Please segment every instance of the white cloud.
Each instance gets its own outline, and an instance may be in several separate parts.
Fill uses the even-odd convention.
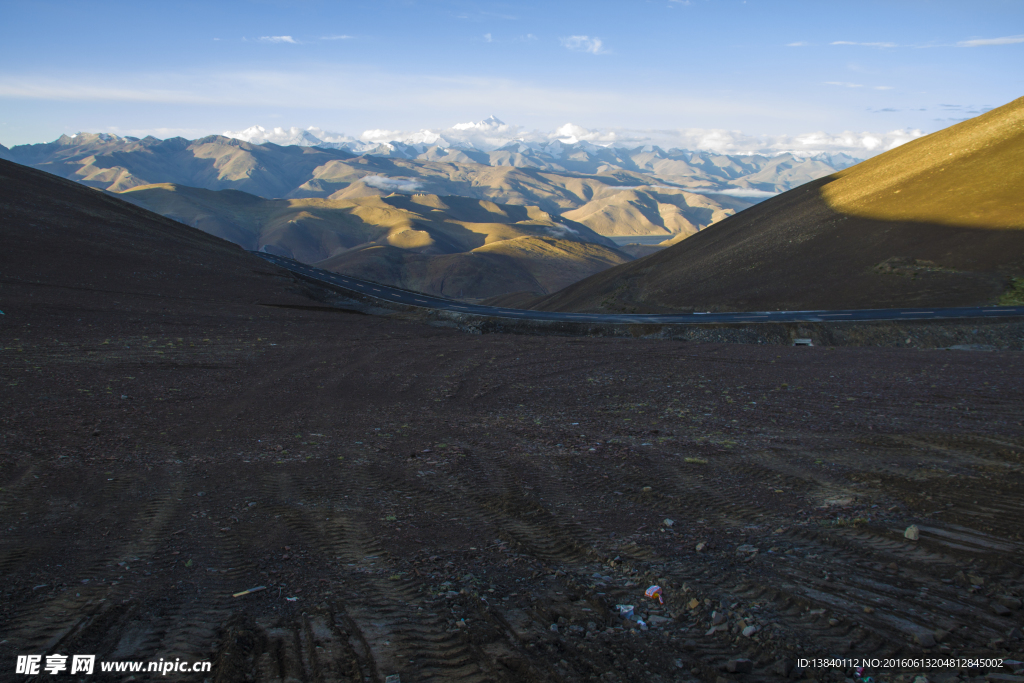
[[[575,36],[564,37],[560,39],[561,44],[570,50],[588,52],[597,55],[608,51],[604,49],[603,42],[600,38],[583,35],[573,35]]]
[[[415,193],[420,189],[421,185],[419,182],[409,178],[391,178],[386,176],[374,175],[370,175],[362,177],[362,180],[365,184],[378,189],[395,192]]]
[[[491,33],[487,33],[483,35],[485,42],[490,43],[494,42],[493,38]]]
[[[829,44],[834,45],[863,46],[881,48],[892,48],[900,46],[896,43],[884,42],[866,42],[844,41],[834,41]]]
[[[543,228],[554,237],[562,239],[565,239],[571,236],[580,237],[579,231],[560,223],[557,223],[553,226],[547,226]]]
[[[282,43],[297,44],[297,41],[291,36],[284,35],[286,36],[263,36],[259,38],[260,41],[274,43]]]
[[[786,46],[791,47],[796,47],[809,46],[810,44],[806,42],[802,41],[798,41],[800,42],[795,42],[787,44]]]
[[[958,47],[973,47],[986,46],[1003,45],[1024,43],[1024,35],[1018,35],[1014,36],[1010,36],[987,39],[974,39],[956,43]]]
[[[326,131],[313,126],[303,129],[294,127],[288,128],[276,127],[269,130],[259,125],[254,125],[242,131],[235,132],[225,131],[221,135],[258,144],[262,144],[268,142],[280,145],[297,145],[314,146],[323,142],[334,143],[343,143],[352,141],[354,139],[343,134]]]
[[[824,84],[852,88],[859,88],[870,87],[870,89],[883,91],[895,89],[891,86],[866,86],[862,84],[847,82],[843,82],[829,81]]]
[[[656,145],[663,148],[706,149],[725,153],[842,152],[863,157],[868,149],[857,139],[837,136],[817,147],[795,142],[794,132],[816,129],[819,111],[795,110],[792,105],[726,97],[702,97],[693,93],[616,87],[544,86],[508,79],[461,76],[449,77],[340,66],[326,66],[295,70],[217,70],[123,73],[111,79],[87,72],[15,72],[0,69],[0,98],[61,102],[144,103],[186,107],[195,105],[258,109],[269,108],[310,121],[310,116],[362,126],[347,136],[301,128],[267,128],[261,135],[278,144],[301,144],[306,134],[343,145],[349,141],[368,145],[402,140],[411,144],[468,145],[487,151],[511,143],[545,146],[569,138],[595,145],[635,146]],[[479,112],[508,111],[539,121],[646,121],[650,111],[666,122],[729,121],[728,127],[584,127],[572,124],[535,130],[493,119],[454,126],[411,127],[417,119],[438,121],[468,121],[454,112]],[[739,131],[744,128],[787,130],[791,135],[750,135]],[[160,134],[155,127],[134,134]],[[201,133],[221,132],[223,125]]]
[[[347,40],[354,39],[354,36],[348,35],[334,35],[330,36],[322,36],[319,40],[327,40],[331,41],[338,40]]]

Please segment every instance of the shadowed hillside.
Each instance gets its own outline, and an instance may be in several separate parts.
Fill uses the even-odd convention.
[[[5,288],[6,310],[17,292],[27,292],[22,301],[61,298],[69,307],[74,298],[102,292],[127,308],[129,300],[157,309],[171,304],[179,306],[292,300],[287,288],[295,286],[292,280],[276,268],[248,254],[235,245],[96,190],[14,163],[0,160],[0,233],[3,240],[1,277]],[[293,300],[309,303],[308,299],[296,295]],[[88,318],[88,306],[80,312]]]
[[[800,187],[744,211],[661,252],[599,274],[533,304],[536,309],[574,311],[648,311],[799,309],[982,305],[996,303],[1024,270],[1024,97],[988,113],[900,147],[851,168]]]

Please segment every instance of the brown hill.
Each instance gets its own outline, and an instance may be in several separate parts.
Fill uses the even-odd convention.
[[[421,154],[408,147],[409,158],[371,153],[356,157],[346,150],[250,143],[221,136],[211,136],[191,141],[183,139],[127,138],[106,134],[80,133],[74,136],[64,135],[50,143],[0,149],[0,156],[94,187],[119,192],[150,185],[178,185],[213,190],[238,190],[268,198],[352,200],[370,196],[386,196],[395,192],[460,196],[507,205],[536,206],[553,213],[582,208],[602,194],[621,192],[621,186],[652,189],[661,183],[649,162],[662,158],[662,152],[638,152],[639,164],[621,150],[601,148],[602,163],[562,160],[568,168],[548,154],[517,166],[502,165],[502,151],[494,160],[482,152],[446,150],[434,147]],[[747,177],[760,173],[756,186],[763,189],[787,189],[800,177],[817,177],[843,166],[843,160],[833,161],[833,166],[814,160],[796,162],[790,158],[732,157],[694,155],[696,165],[687,176],[672,176],[666,181],[680,186],[713,189],[752,187]],[[657,234],[672,217],[662,219],[655,213],[634,212],[617,217],[613,234]],[[718,195],[700,200],[714,211],[735,209],[737,201]],[[793,164],[805,173],[772,183],[774,169]],[[692,217],[683,203],[684,221],[707,224],[708,219]],[[669,214],[679,213],[671,207],[672,202],[662,202]]]
[[[199,306],[294,300],[309,303],[308,299],[286,293],[294,282],[279,270],[223,240],[85,186],[22,165],[0,160],[0,232],[4,245],[0,255],[0,269],[8,310],[14,300],[39,302],[60,300],[64,307],[73,306],[78,297],[93,297],[102,292],[127,312],[134,307]],[[87,323],[91,308],[78,309]]]
[[[317,263],[318,267],[381,283],[431,294],[463,299],[483,299],[521,291],[532,292],[534,297],[556,291],[572,283],[612,266],[628,261],[630,257],[615,250],[599,245],[549,237],[523,236],[512,239],[496,241],[464,253],[436,254],[419,253],[390,246],[377,245],[351,250]]]
[[[279,254],[349,275],[432,294],[478,299],[523,289],[545,295],[632,257],[616,250],[614,243],[579,223],[551,216],[537,207],[501,205],[486,200],[418,194],[370,195],[345,199],[265,199],[234,190],[214,191],[169,184],[140,186],[118,194],[126,200],[254,250]]]
[[[647,311],[801,309],[979,305],[996,303],[1024,270],[1024,97],[978,117],[904,145],[851,168],[800,187],[744,211],[663,251],[596,275],[536,303],[535,308],[572,311]]]
[[[614,236],[641,235],[661,235],[670,236],[683,234],[687,237],[749,206],[750,202],[743,201],[720,195],[713,198],[680,190],[647,187],[619,188],[602,188],[594,198],[579,208],[564,212],[562,216],[586,225],[599,234]]]

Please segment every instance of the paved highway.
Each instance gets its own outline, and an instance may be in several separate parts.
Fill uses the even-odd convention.
[[[330,272],[287,258],[260,252],[250,252],[268,261],[302,276],[342,289],[387,301],[415,307],[447,310],[469,314],[512,319],[588,323],[634,324],[689,324],[847,321],[870,321],[1010,317],[1024,317],[1024,307],[993,306],[989,307],[954,308],[874,309],[827,311],[777,311],[730,313],[658,314],[604,314],[537,311],[475,305],[387,286]]]

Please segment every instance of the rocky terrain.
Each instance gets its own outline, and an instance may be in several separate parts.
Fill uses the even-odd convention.
[[[432,681],[766,681],[805,678],[839,683],[856,674],[843,664],[800,666],[801,658],[879,658],[874,680],[1010,681],[990,659],[1013,660],[1020,647],[1024,591],[1021,487],[1024,400],[1017,352],[759,346],[631,339],[482,336],[331,309],[319,293],[217,238],[52,176],[3,164],[3,308],[0,356],[0,650],[8,663],[19,653],[95,653],[100,660],[210,660],[213,680]],[[969,658],[962,665],[925,668],[922,658]],[[643,597],[652,583],[662,586],[665,605]]]

